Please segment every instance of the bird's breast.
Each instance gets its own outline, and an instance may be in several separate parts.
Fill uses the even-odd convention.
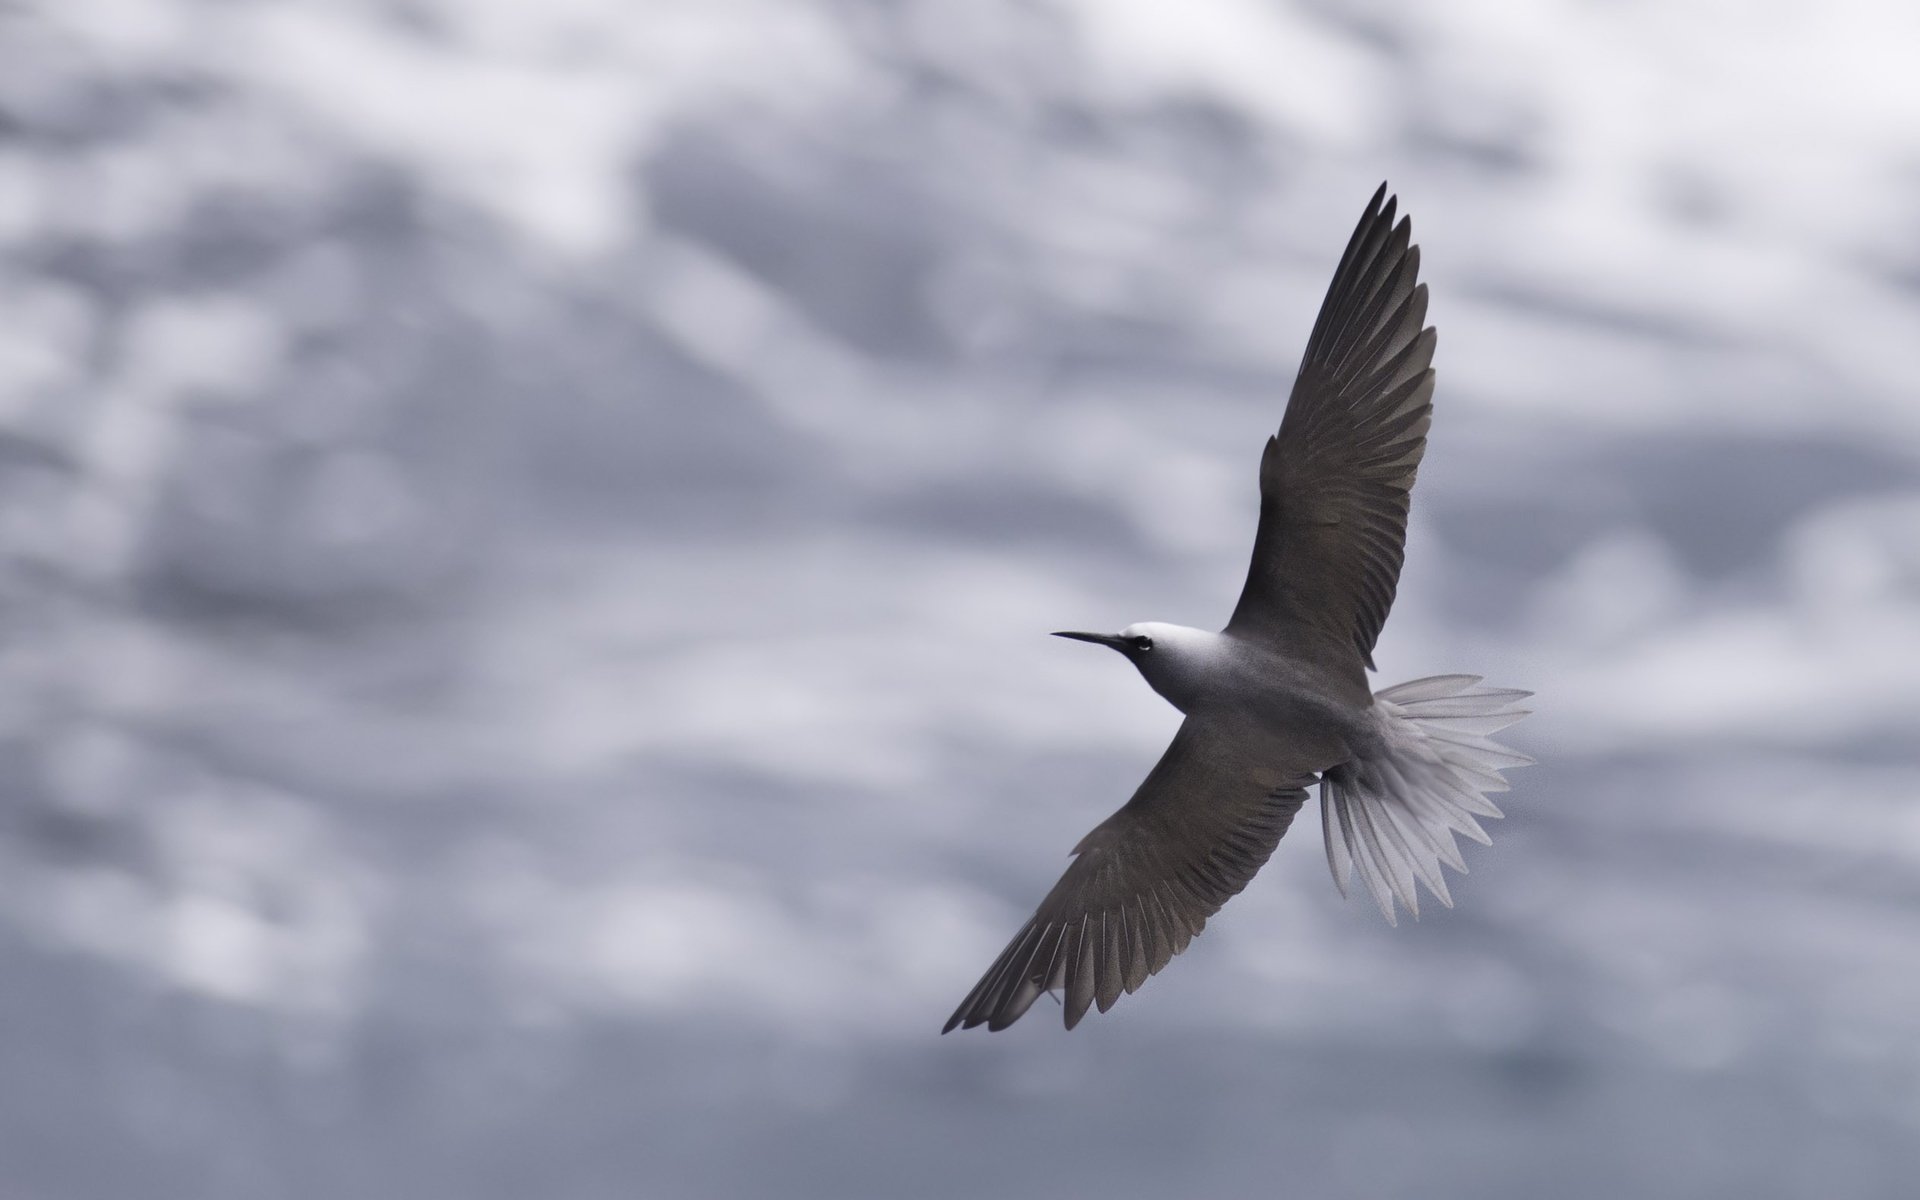
[[[1239,655],[1194,697],[1194,708],[1217,708],[1268,736],[1289,761],[1319,771],[1349,759],[1354,738],[1364,724],[1364,712],[1344,700],[1309,668],[1276,655]]]

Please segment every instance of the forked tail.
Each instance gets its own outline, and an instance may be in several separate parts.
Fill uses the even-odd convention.
[[[1411,681],[1376,693],[1373,711],[1380,724],[1381,742],[1364,755],[1322,774],[1321,803],[1327,858],[1342,895],[1354,866],[1390,924],[1396,924],[1394,897],[1418,916],[1416,879],[1449,908],[1452,904],[1440,866],[1442,862],[1465,874],[1467,869],[1453,840],[1456,832],[1488,845],[1491,839],[1474,818],[1503,815],[1485,794],[1509,789],[1499,771],[1534,762],[1489,737],[1529,714],[1513,705],[1532,694],[1521,690],[1481,687],[1478,675],[1445,675]]]

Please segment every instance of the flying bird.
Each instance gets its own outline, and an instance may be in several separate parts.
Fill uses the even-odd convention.
[[[1277,434],[1267,440],[1259,468],[1260,512],[1249,573],[1232,616],[1220,633],[1156,621],[1133,624],[1115,634],[1063,632],[1057,635],[1113,648],[1186,718],[1131,800],[1081,840],[1065,873],[944,1026],[1002,1030],[1021,1017],[1043,992],[1059,992],[1068,1030],[1095,1004],[1103,1012],[1166,966],[1267,861],[1317,781],[1328,864],[1342,895],[1356,872],[1390,924],[1396,900],[1417,916],[1419,883],[1451,907],[1441,863],[1465,872],[1453,835],[1490,842],[1476,818],[1502,815],[1485,794],[1507,790],[1500,771],[1532,762],[1489,736],[1522,718],[1525,691],[1483,686],[1478,675],[1442,675],[1371,692],[1372,651],[1394,597],[1403,560],[1409,499],[1430,424],[1435,330],[1425,325],[1428,290],[1418,279],[1419,252],[1383,183],[1347,244],[1313,328]]]

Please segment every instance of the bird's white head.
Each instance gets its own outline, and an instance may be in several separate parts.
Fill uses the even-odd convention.
[[[1190,710],[1209,675],[1211,662],[1218,655],[1222,635],[1190,627],[1161,622],[1134,622],[1115,635],[1065,631],[1054,635],[1104,645],[1122,653],[1133,663],[1152,688],[1184,712]]]

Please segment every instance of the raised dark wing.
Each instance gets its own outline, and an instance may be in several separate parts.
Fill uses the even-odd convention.
[[[1409,499],[1430,423],[1435,330],[1424,327],[1428,291],[1417,280],[1419,250],[1410,244],[1410,221],[1394,222],[1396,202],[1381,185],[1350,240],[1317,318],[1277,436],[1267,442],[1260,469],[1261,511],[1248,579],[1226,631],[1317,662],[1359,682],[1363,696],[1374,644],[1393,601],[1402,564]]]
[[[1129,802],[1080,841],[1068,870],[946,1023],[943,1032],[985,1024],[996,1032],[1017,1020],[1043,991],[1063,989],[1065,1026],[1073,1029],[1093,1003],[1103,1012],[1177,956],[1225,901],[1240,892],[1269,857],[1304,801],[1312,773],[1248,762],[1250,741],[1216,718],[1189,717]]]

